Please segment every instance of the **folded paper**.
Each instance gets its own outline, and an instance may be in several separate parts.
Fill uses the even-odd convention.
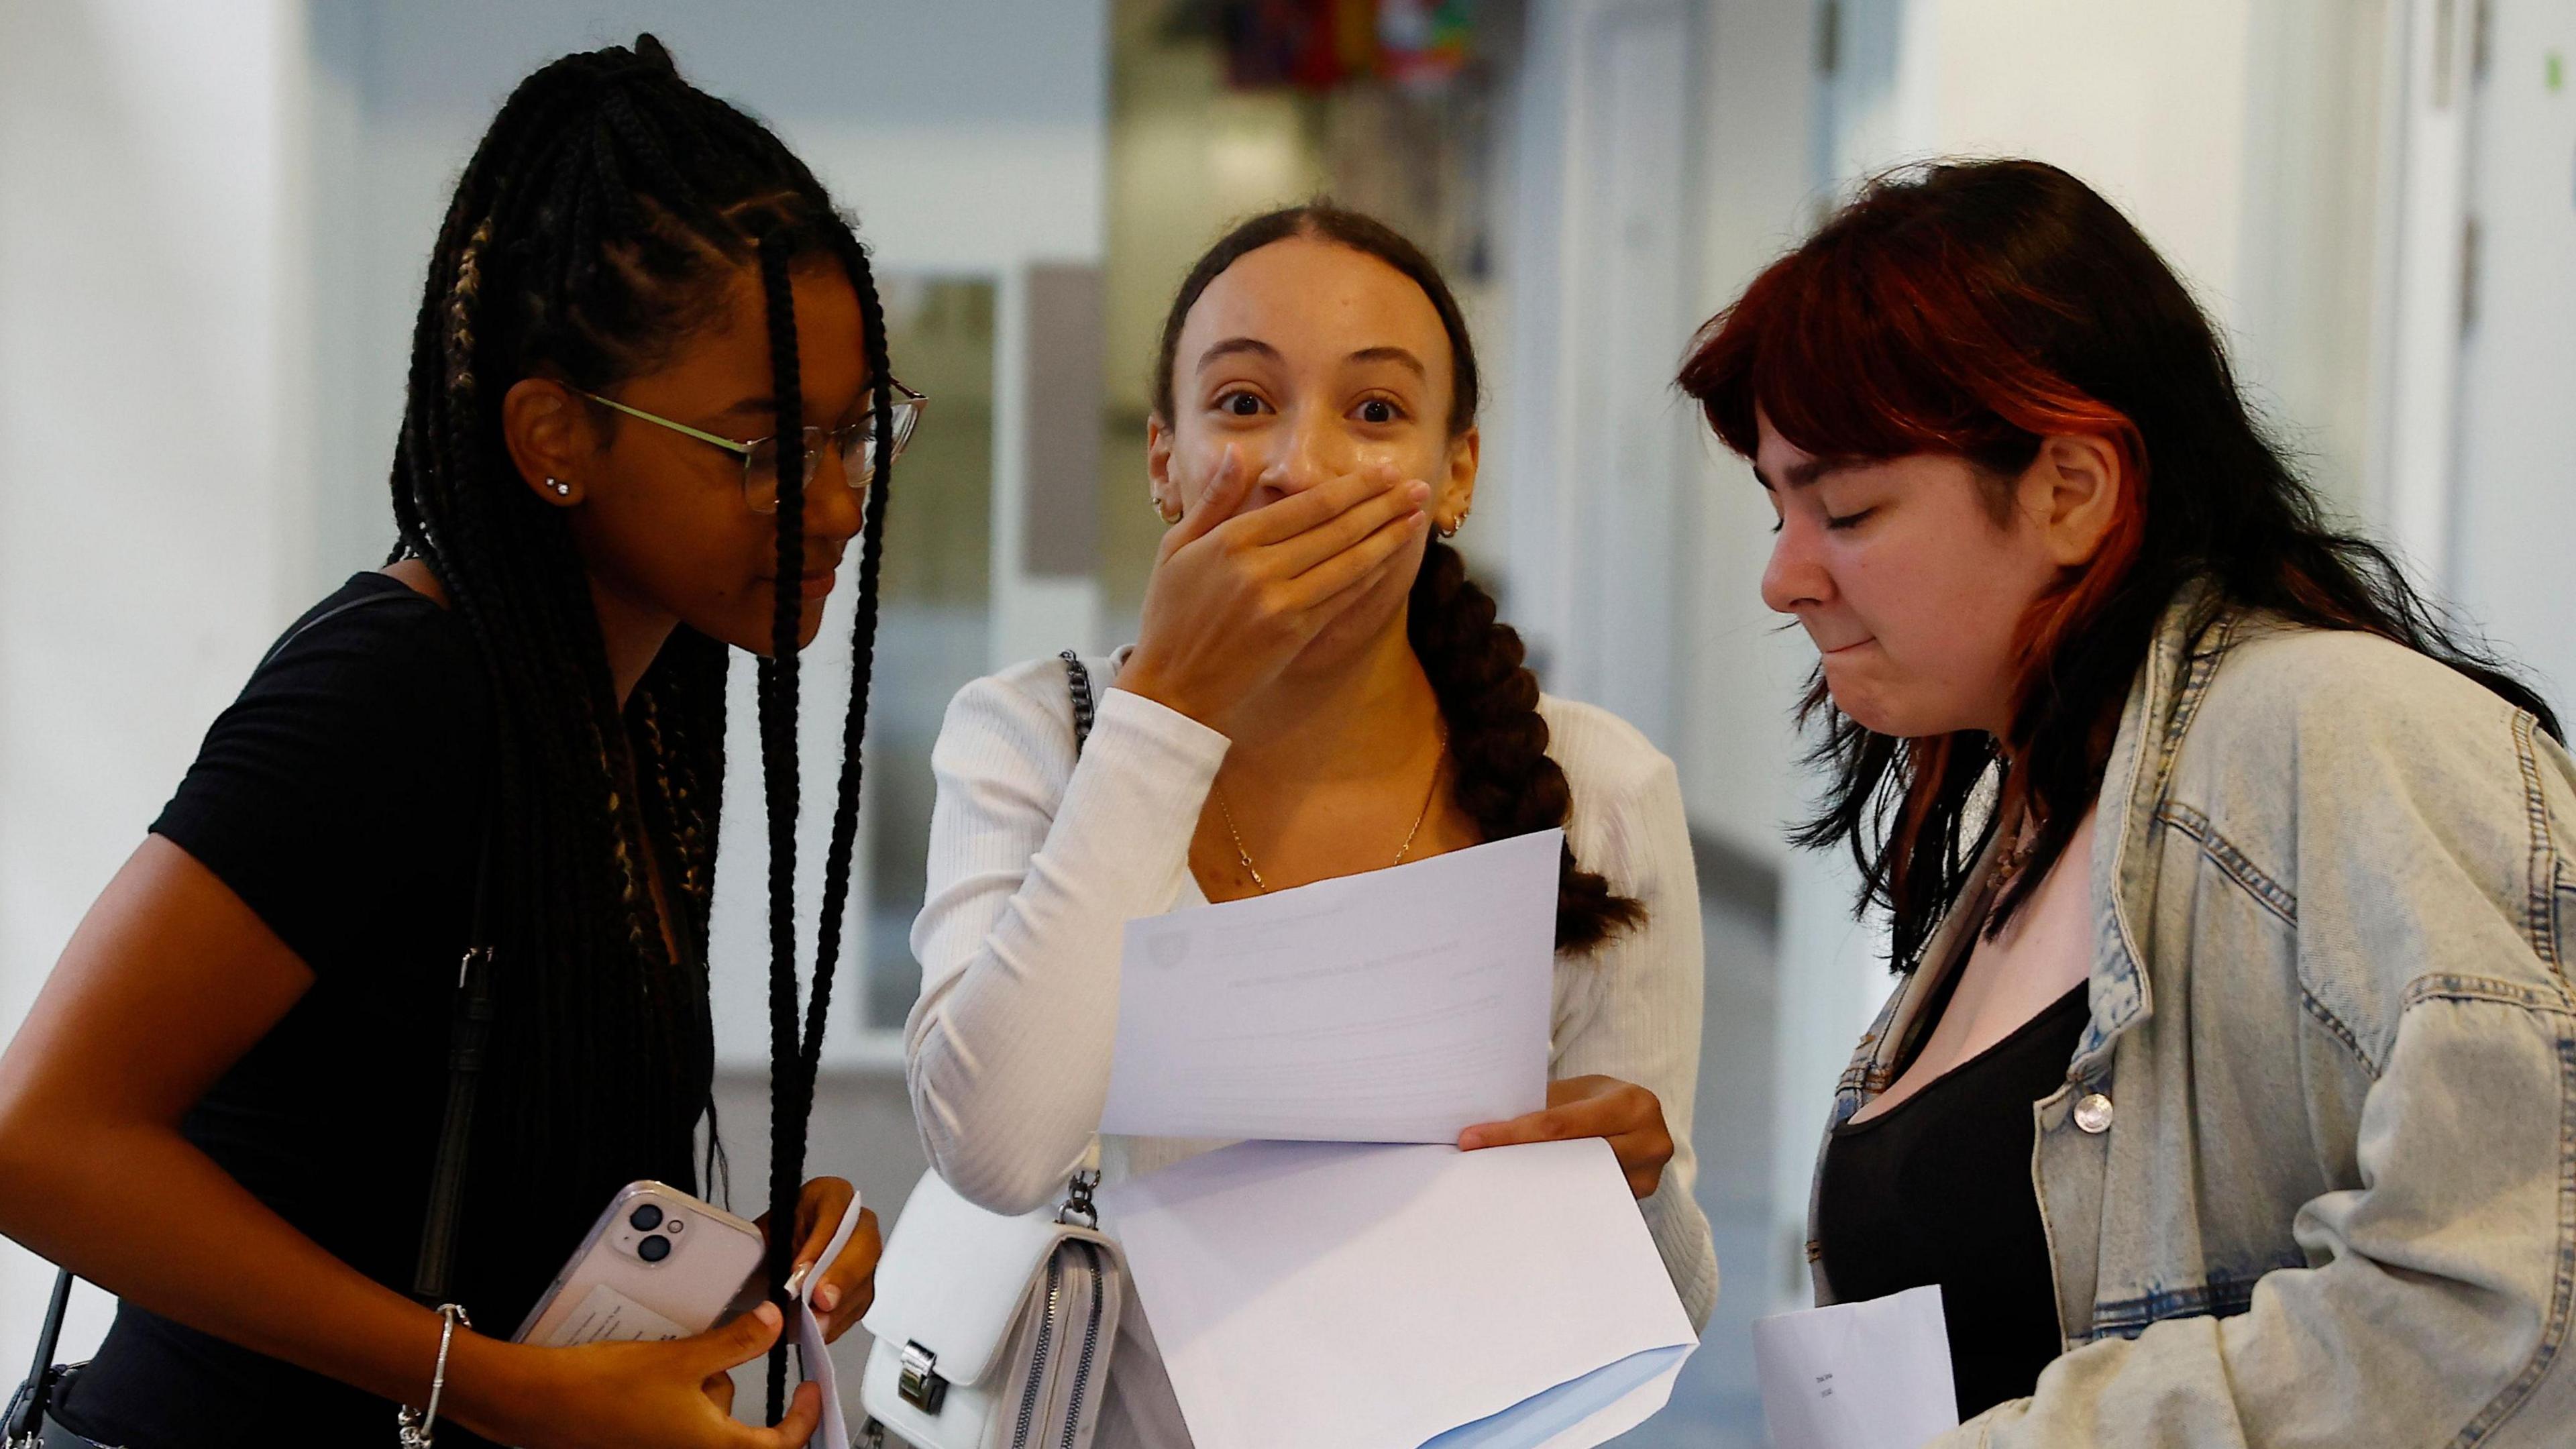
[[[1124,1245],[1134,1283],[1197,1449],[1420,1449],[1577,1449],[1609,1439],[1659,1409],[1696,1338],[1608,1143],[1596,1138],[1460,1152],[1450,1146],[1255,1142],[1238,1144],[1102,1191],[1103,1223]]]

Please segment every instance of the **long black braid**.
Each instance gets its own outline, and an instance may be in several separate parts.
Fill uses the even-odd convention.
[[[502,441],[500,401],[517,379],[541,374],[593,392],[661,363],[722,308],[734,278],[756,266],[767,311],[779,440],[778,575],[770,654],[758,671],[770,849],[773,1294],[790,1262],[811,1104],[851,868],[884,515],[891,475],[891,391],[882,312],[864,248],[814,176],[759,122],[684,83],[661,44],[646,35],[633,46],[567,56],[529,76],[502,107],[462,175],[430,261],[391,486],[401,557],[424,560],[476,641],[496,712],[497,1018],[489,1109],[480,1118],[459,1289],[486,1321],[515,1319],[615,1187],[642,1175],[695,1186],[692,1133],[712,1104],[713,1051],[705,961],[724,768],[726,646],[679,628],[620,710],[584,571],[562,517],[524,487]],[[798,632],[802,612],[804,435],[791,276],[809,266],[838,266],[859,294],[876,429],[854,643],[856,655],[809,1007],[798,1022],[794,908]],[[772,1355],[770,1416],[783,1406],[783,1355]]]
[[[772,962],[791,962],[791,969],[771,971],[769,995],[773,1076],[770,1193],[773,1225],[788,1221],[802,1185],[802,1150],[785,1101],[802,1058],[798,1036],[794,911],[795,837],[792,824],[799,812],[800,769],[796,751],[803,558],[803,421],[797,345],[786,244],[774,233],[760,242],[759,254],[770,336],[777,427],[776,576],[770,654],[758,664],[758,707],[767,816],[770,822],[769,903]],[[784,1283],[797,1234],[773,1229],[768,1240],[772,1288]],[[772,1354],[768,1384],[773,1419],[784,1394],[784,1355]]]

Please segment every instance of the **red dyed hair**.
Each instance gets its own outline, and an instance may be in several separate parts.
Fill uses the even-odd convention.
[[[1815,241],[1768,267],[1736,302],[1703,329],[1679,378],[1723,442],[1749,459],[1758,449],[1757,412],[1789,443],[1820,457],[1875,461],[1928,452],[1960,456],[1997,481],[2020,475],[2048,435],[2087,435],[2112,444],[2121,461],[2120,497],[2112,526],[2095,558],[2036,602],[2019,631],[2025,691],[2063,640],[2079,631],[2136,558],[2144,536],[2148,455],[2136,424],[2119,410],[2091,397],[2047,364],[2038,339],[2015,336],[2013,312],[2057,305],[2021,281],[2010,257],[1962,248],[1946,232],[1926,226],[1872,225],[1874,193],[1862,198]]]
[[[2037,599],[2017,630],[2020,665],[1997,810],[1978,803],[1997,756],[1980,734],[1896,740],[1832,711],[1810,760],[1829,768],[1824,804],[1792,837],[1806,847],[1848,842],[1863,876],[1863,901],[1889,907],[1896,964],[1908,970],[1966,881],[1968,842],[2031,809],[2038,831],[2028,867],[2003,893],[1989,923],[1999,928],[2056,860],[2097,795],[2120,715],[2160,619],[2187,584],[2214,584],[2218,604],[2257,609],[2308,628],[2367,630],[2438,659],[2556,728],[2546,704],[2495,658],[2450,634],[2383,549],[2338,529],[2244,404],[2218,336],[2180,279],[2120,211],[2068,172],[2031,160],[1947,162],[1879,178],[1701,330],[1679,379],[1722,439],[1748,458],[1758,451],[1759,418],[1809,454],[1867,462],[1927,452],[1962,457],[1996,482],[1995,506],[2050,436],[2083,435],[2108,441],[2124,464],[2113,526],[2093,559]],[[1806,700],[1811,713],[1829,702],[1819,673]]]
[[[1927,452],[1959,456],[1989,476],[1998,517],[2009,505],[2008,482],[2028,468],[2046,436],[2085,435],[2110,443],[2121,461],[2120,494],[2111,528],[2088,566],[2072,571],[2032,604],[2018,631],[2014,715],[2064,640],[2081,633],[2137,558],[2144,537],[2148,457],[2137,425],[2121,411],[2087,394],[2045,361],[2040,338],[2017,335],[2016,314],[2060,305],[2023,281],[2008,254],[1964,247],[1946,229],[1908,224],[1911,215],[1880,215],[1875,205],[1886,193],[1874,187],[1807,245],[1764,270],[1737,302],[1702,328],[1679,379],[1725,444],[1750,459],[1759,449],[1758,415],[1791,444],[1818,457],[1875,461]],[[1910,851],[1951,768],[1953,740],[1923,740],[1891,840],[1900,855]],[[2023,780],[2006,782],[2007,810],[2022,806]]]

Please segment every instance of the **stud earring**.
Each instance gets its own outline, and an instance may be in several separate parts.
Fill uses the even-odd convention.
[[[546,482],[559,497],[568,497],[571,490],[568,483],[548,477]]]

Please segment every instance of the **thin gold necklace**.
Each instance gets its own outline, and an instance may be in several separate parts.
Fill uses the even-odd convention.
[[[1436,799],[1446,760],[1446,729],[1440,734],[1439,749],[1421,810],[1390,865],[1401,865],[1407,857]],[[1260,893],[1271,894],[1271,889],[1249,855],[1221,787],[1213,786],[1213,792],[1241,864]]]

